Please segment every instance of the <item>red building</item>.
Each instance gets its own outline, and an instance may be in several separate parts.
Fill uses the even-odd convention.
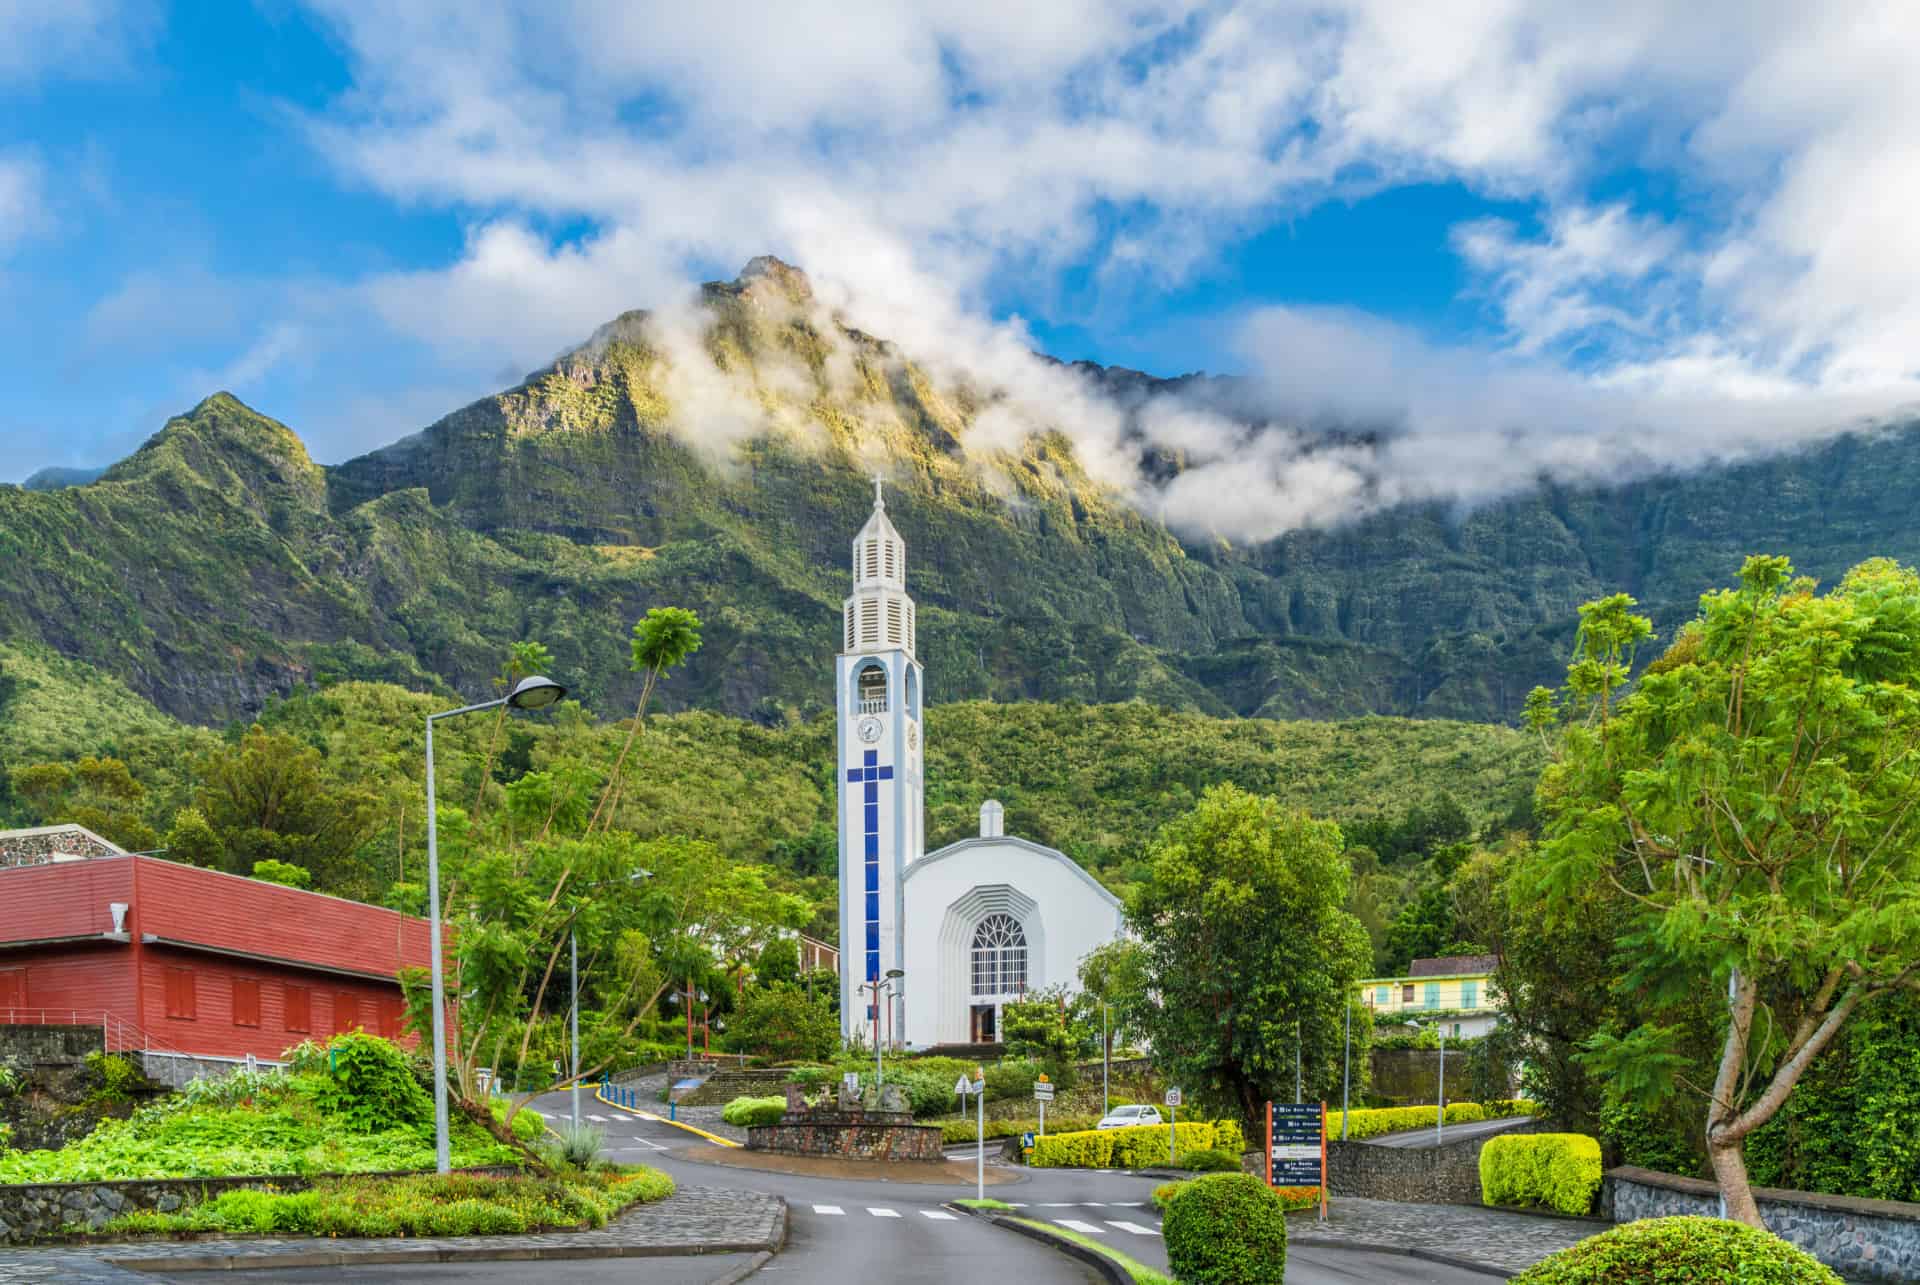
[[[370,905],[148,857],[124,854],[78,826],[0,834],[0,1022],[101,1025],[110,1048],[150,1053],[149,1065],[169,1056],[184,1063],[253,1057],[271,1061],[302,1041],[356,1028],[399,1040],[403,999],[396,979],[399,968],[428,966],[428,921]]]

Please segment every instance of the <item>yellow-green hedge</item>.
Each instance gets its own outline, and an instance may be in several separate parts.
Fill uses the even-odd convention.
[[[1132,1169],[1169,1163],[1169,1125],[1147,1125],[1112,1129],[1054,1133],[1037,1139],[1030,1159],[1034,1167],[1068,1167]],[[1177,1132],[1178,1148],[1182,1154],[1214,1148],[1218,1135],[1215,1123],[1181,1123],[1171,1127]],[[1229,1123],[1233,1136],[1238,1136],[1238,1127]]]
[[[1575,1134],[1500,1135],[1487,1140],[1479,1155],[1479,1173],[1485,1205],[1544,1205],[1564,1214],[1579,1215],[1589,1212],[1602,1183],[1601,1151],[1596,1138]]]
[[[1436,1107],[1428,1105],[1392,1108],[1357,1109],[1349,1113],[1348,1140],[1361,1140],[1391,1133],[1435,1126]],[[1451,1125],[1477,1122],[1526,1112],[1491,1112],[1480,1104],[1468,1102],[1454,1102],[1445,1107],[1445,1123]],[[1330,1140],[1340,1140],[1342,1112],[1331,1109],[1327,1114],[1327,1135]]]

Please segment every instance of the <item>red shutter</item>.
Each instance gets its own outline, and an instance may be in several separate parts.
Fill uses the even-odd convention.
[[[233,1021],[236,1026],[260,1027],[260,982],[255,978],[234,978],[232,983],[233,993]]]
[[[165,1008],[167,1017],[180,1020],[195,1020],[197,1013],[194,971],[187,967],[168,967],[165,974]]]
[[[358,1000],[353,992],[340,991],[335,994],[334,1017],[334,1028],[336,1032],[349,1032],[359,1025]]]
[[[284,1020],[286,1029],[291,1032],[311,1032],[311,992],[308,986],[290,983],[285,985],[285,1011]]]
[[[0,969],[0,1014],[7,1010],[26,1007],[27,1002],[27,970],[23,966],[5,969]]]

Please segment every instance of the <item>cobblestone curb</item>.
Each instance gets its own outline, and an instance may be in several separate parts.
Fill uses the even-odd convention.
[[[0,1283],[137,1281],[151,1278],[133,1275],[136,1270],[175,1271],[353,1266],[378,1264],[510,1260],[565,1260],[777,1251],[785,1242],[788,1215],[785,1200],[762,1193],[687,1186],[671,1197],[624,1214],[604,1228],[588,1231],[448,1238],[238,1238],[222,1241],[141,1241],[0,1252]]]
[[[1546,1257],[1606,1228],[1590,1221],[1539,1217],[1517,1212],[1453,1205],[1433,1205],[1336,1196],[1330,1202],[1329,1221],[1321,1223],[1307,1213],[1289,1216],[1289,1242],[1320,1247],[1344,1247],[1402,1254],[1507,1278]]]

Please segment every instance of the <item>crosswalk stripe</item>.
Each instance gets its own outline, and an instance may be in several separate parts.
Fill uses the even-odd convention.
[[[1044,1208],[1072,1208],[1077,1206],[1078,1202],[1046,1202],[1041,1204],[1037,1207]]]
[[[1087,1222],[1069,1219],[1055,1219],[1058,1224],[1080,1233],[1092,1235],[1104,1235],[1104,1229]]]
[[[898,1211],[890,1208],[884,1208],[868,1207],[869,1214],[876,1217],[893,1218],[897,1218],[901,1216]]]
[[[1023,1209],[1029,1206],[1023,1202],[1009,1202],[1009,1208]]]
[[[1110,1226],[1117,1228],[1135,1235],[1151,1236],[1160,1234],[1153,1229],[1128,1221],[1106,1220]]]
[[[598,1123],[606,1123],[608,1118],[597,1115],[589,1114],[585,1118],[590,1121]]]
[[[1084,1207],[1099,1208],[1106,1208],[1106,1202],[1080,1202]]]
[[[817,1214],[833,1216],[844,1216],[844,1208],[834,1205],[821,1205],[817,1204],[813,1206],[813,1211]]]
[[[924,1217],[935,1220],[956,1220],[956,1216],[943,1210],[923,1209],[919,1211]]]

